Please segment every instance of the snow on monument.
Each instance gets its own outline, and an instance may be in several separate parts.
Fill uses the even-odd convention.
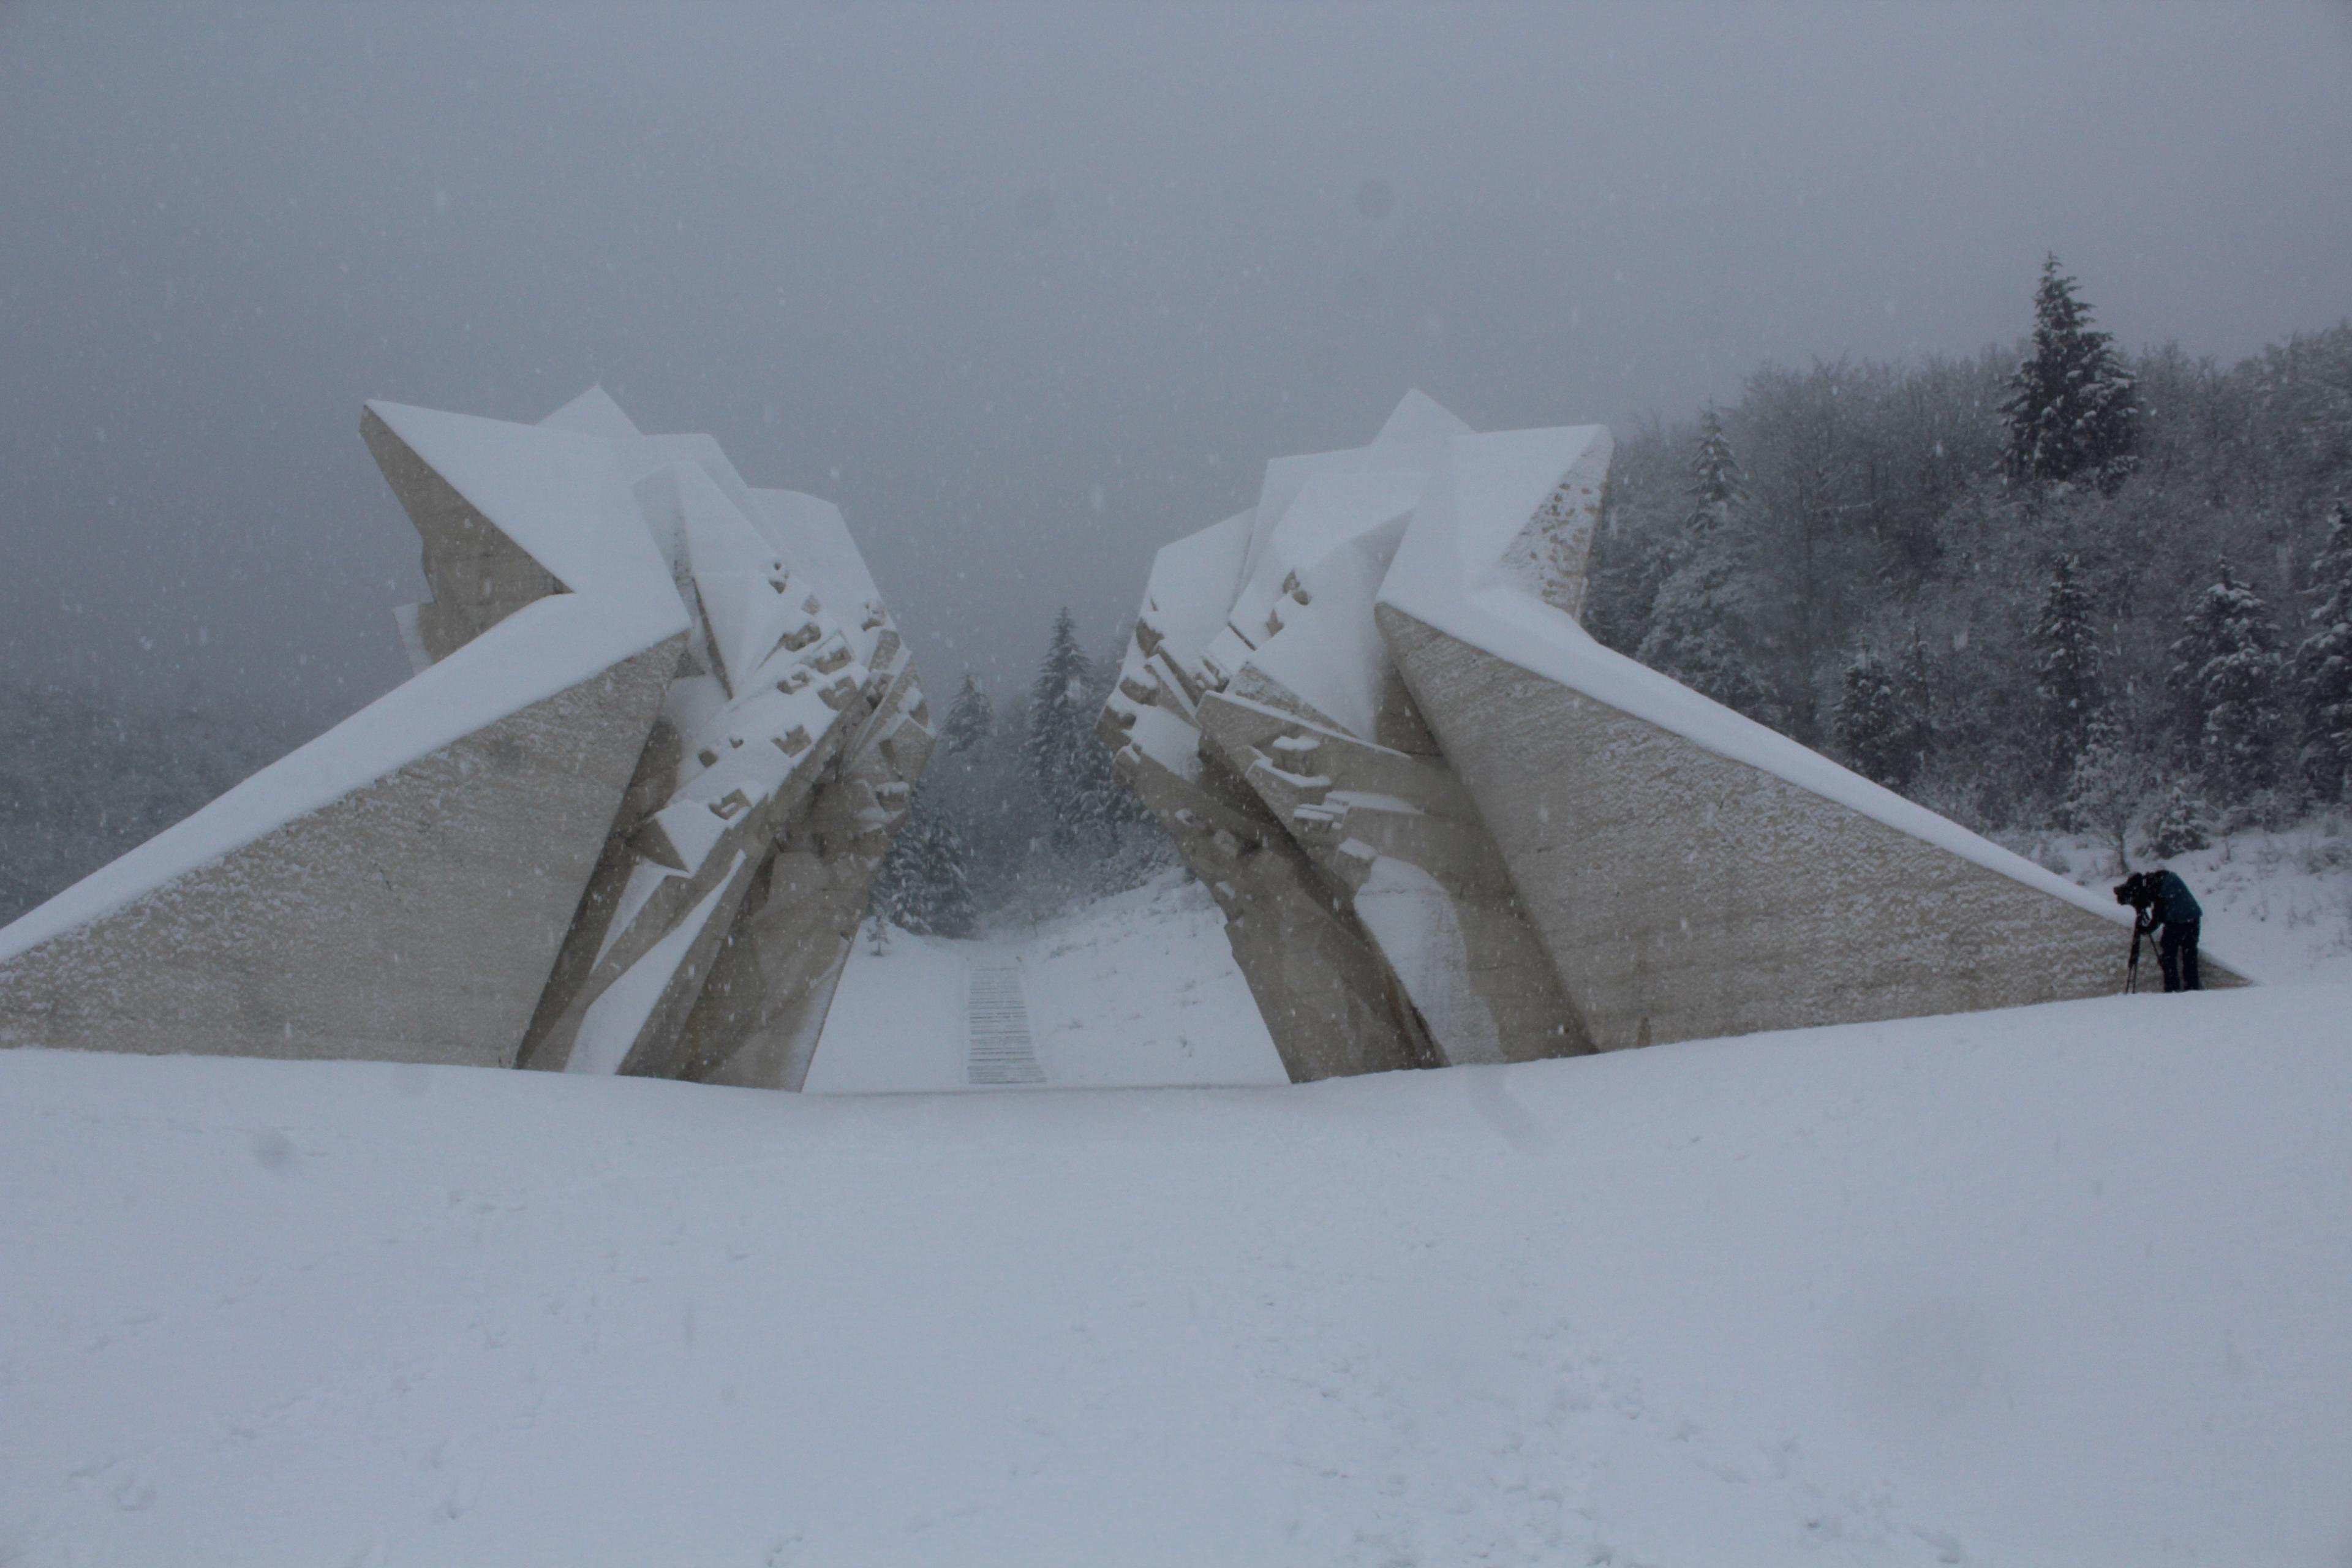
[[[835,508],[811,496],[748,488],[708,436],[646,436],[598,389],[533,426],[372,402],[361,432],[419,532],[431,600],[397,613],[414,679],[0,932],[0,1044],[309,1058],[361,1058],[668,1076],[798,1089],[876,871],[929,749],[929,717],[908,655]]]
[[[1602,508],[1612,442],[1599,426],[1479,434],[1413,393],[1367,447],[1271,462],[1256,508],[1160,551],[1103,731],[1127,775],[1221,902],[1234,950],[1294,1079],[1407,1066],[1515,1060],[1765,1029],[1981,1008],[2106,993],[2118,988],[2130,921],[2122,910],[1595,643],[1580,625],[1591,542]],[[2219,984],[2242,983],[2222,964],[2208,963]]]

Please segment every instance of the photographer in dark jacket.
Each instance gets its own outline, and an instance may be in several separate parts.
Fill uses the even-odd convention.
[[[2166,993],[2201,989],[2197,956],[2202,909],[2181,879],[2169,869],[2132,873],[2113,890],[2117,902],[2132,908],[2136,913],[2136,936],[2161,930],[2158,953]]]

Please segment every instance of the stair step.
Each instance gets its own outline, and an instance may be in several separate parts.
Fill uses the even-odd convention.
[[[1018,965],[1003,965],[972,970],[970,976],[967,1004],[967,1082],[978,1086],[1042,1084],[1046,1079],[1035,1054]]]

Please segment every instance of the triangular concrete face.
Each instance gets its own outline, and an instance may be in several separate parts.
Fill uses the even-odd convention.
[[[166,876],[99,914],[0,958],[0,1043],[143,1052],[385,1059],[509,1067],[640,752],[678,655],[676,637],[410,760],[271,828]],[[244,784],[173,832],[195,837],[238,822],[254,797],[285,794],[306,770],[305,752],[336,752],[332,733]],[[493,646],[478,642],[434,674],[446,679],[478,655],[494,658],[537,629],[516,622]]]
[[[1360,447],[1278,458],[1266,464],[1258,500],[1251,515],[1250,540],[1234,592],[1226,595],[1229,604],[1258,571],[1269,537],[1308,483],[1318,476],[1371,470],[1431,470],[1443,460],[1453,439],[1472,434],[1468,426],[1424,395],[1413,390],[1402,398],[1371,444]]]
[[[1580,616],[1592,537],[1603,503],[1612,438],[1599,426],[1467,435],[1451,440],[1398,551],[1383,595],[1416,599],[1440,595],[1451,600],[1487,589],[1525,595],[1576,621]]]
[[[668,571],[627,500],[610,440],[542,425],[524,425],[376,401],[365,405],[362,432],[404,505],[410,505],[406,467],[396,472],[386,461],[404,453],[570,591],[626,600],[667,591]]]
[[[1477,803],[1531,920],[1599,1049],[1769,1030],[1990,1008],[2111,994],[2122,988],[2130,927],[2079,889],[1599,646],[1571,622],[1523,602],[1506,623],[1478,626],[1461,610],[1465,638],[1383,603],[1379,624],[1448,758]],[[2208,984],[2242,984],[2224,963],[2207,959]]]
[[[422,543],[422,565],[432,597],[404,612],[403,639],[415,638],[409,653],[417,669],[446,657],[525,605],[569,589],[547,566],[493,522],[372,408],[362,415],[362,434],[379,467],[417,531]]]

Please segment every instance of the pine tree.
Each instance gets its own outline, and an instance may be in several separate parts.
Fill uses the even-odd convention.
[[[1702,533],[1716,530],[1727,521],[1742,490],[1745,477],[1716,411],[1711,405],[1701,415],[1695,454],[1690,469],[1695,507],[1688,524],[1694,532]]]
[[[2179,733],[2201,773],[2206,789],[2216,801],[2242,801],[2278,784],[2277,744],[2283,723],[2280,703],[2282,664],[2266,607],[2251,588],[2236,581],[2227,563],[2221,563],[2217,581],[2194,600],[2184,635],[2172,645],[2169,683],[2176,700]]]
[[[2053,254],[2046,258],[2036,297],[2032,353],[2017,366],[2001,409],[2008,431],[2007,468],[2011,479],[2032,485],[2066,484],[2084,479],[2111,495],[2133,469],[2137,413],[2135,380],[2113,348],[2110,334],[2091,328],[2092,310],[2075,295],[2076,280],[2062,274]]]
[[[2118,873],[2128,866],[2130,828],[2154,788],[2154,773],[2144,756],[2132,748],[2123,729],[2104,713],[2093,716],[2086,727],[2084,742],[2068,772],[2061,813],[2062,824],[2075,831],[2097,835],[2115,850]]]
[[[1118,663],[1115,658],[1090,662],[1070,770],[1076,785],[1076,818],[1082,829],[1104,840],[1115,839],[1119,828],[1150,816],[1117,771],[1114,750],[1102,740],[1097,722],[1118,677]]]
[[[2062,786],[2088,744],[2091,730],[2104,706],[2101,658],[2089,595],[2078,579],[2079,562],[2073,556],[2058,556],[2034,631],[2037,716],[2048,739],[2052,779]]]
[[[2190,851],[2206,847],[2210,842],[2210,823],[2203,805],[2187,785],[2177,781],[2168,789],[2161,807],[2149,829],[2148,848],[2161,861]]]
[[[919,916],[915,911],[919,874],[916,841],[919,824],[912,813],[901,823],[872,882],[867,910],[869,938],[877,955],[887,949],[886,925],[895,925],[907,930],[919,930]]]
[[[2313,563],[2313,606],[2308,617],[2316,628],[2295,650],[2296,682],[2302,709],[2302,761],[2306,780],[2318,798],[2331,801],[2344,798],[2347,778],[2352,778],[2352,506],[2341,501],[2336,505],[2324,548]]]
[[[1845,665],[1832,718],[1833,731],[1838,744],[1855,771],[1891,789],[1902,790],[1910,781],[1912,763],[1906,733],[1907,729],[1895,669],[1870,648],[1859,648]]]
[[[953,816],[919,788],[913,806],[901,825],[874,883],[871,906],[876,918],[919,934],[955,937],[970,934],[977,917],[970,888],[965,841]],[[877,925],[876,952],[883,951],[884,941]]]
[[[1046,816],[1050,837],[1056,847],[1067,848],[1088,824],[1088,758],[1083,748],[1091,742],[1092,713],[1087,710],[1088,663],[1076,637],[1074,619],[1066,606],[1056,617],[1045,658],[1032,684],[1023,758],[1037,805]]]
[[[945,937],[969,936],[976,922],[976,911],[969,880],[967,847],[955,816],[944,812],[935,812],[929,816],[919,849],[922,894],[919,909],[926,932]]]
[[[1771,726],[1783,722],[1782,707],[1756,667],[1752,590],[1754,574],[1747,559],[1752,542],[1738,526],[1736,514],[1743,496],[1744,475],[1715,410],[1704,412],[1689,473],[1693,507],[1653,604],[1647,629],[1634,654],[1639,660],[1727,707]]]
[[[1661,585],[1649,629],[1635,654],[1639,661],[1667,675],[1719,703],[1767,725],[1778,726],[1785,721],[1785,710],[1756,666],[1748,610],[1754,584],[1727,555],[1709,545]]]
[[[1925,643],[1915,626],[1896,669],[1896,689],[1910,726],[1908,739],[1916,759],[1914,773],[1924,770],[1936,741],[1935,671]]]
[[[962,685],[951,701],[941,726],[940,742],[950,755],[961,755],[985,742],[993,732],[994,718],[992,704],[985,692],[978,687],[974,676],[968,671],[964,676]]]

